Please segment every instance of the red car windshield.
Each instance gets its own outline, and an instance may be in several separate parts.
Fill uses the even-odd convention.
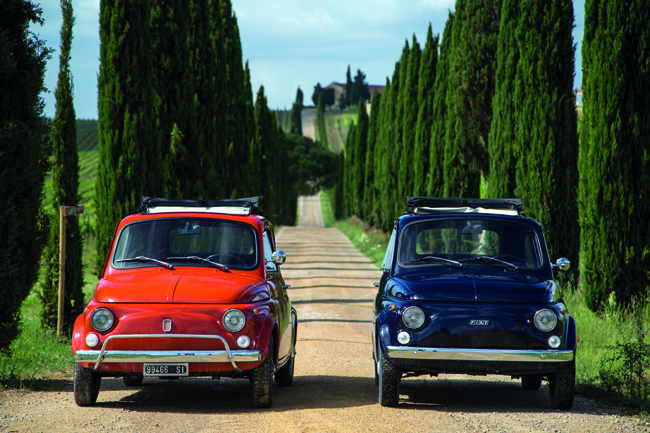
[[[256,268],[258,264],[257,242],[254,228],[248,224],[211,218],[167,218],[136,222],[126,226],[120,231],[112,261],[113,268],[122,269],[142,267],[160,266],[160,262],[174,266],[213,266],[201,258],[235,269],[248,270]]]

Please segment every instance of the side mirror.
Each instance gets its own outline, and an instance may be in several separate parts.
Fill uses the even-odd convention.
[[[286,259],[286,254],[279,250],[273,253],[271,257],[271,261],[277,265],[281,265],[285,263]]]
[[[565,271],[569,270],[570,266],[570,262],[568,259],[564,258],[561,258],[557,259],[556,264],[553,264],[552,267],[558,267],[561,271]]]

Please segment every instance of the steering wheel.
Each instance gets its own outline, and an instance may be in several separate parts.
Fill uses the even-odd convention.
[[[513,255],[505,254],[501,254],[499,255],[491,256],[495,259],[497,259],[505,261],[514,264],[527,266],[528,268],[528,264],[521,258]]]
[[[246,267],[246,263],[243,261],[239,255],[237,255],[229,253],[215,253],[206,258],[208,260],[212,260],[213,257],[230,257],[237,261],[237,264],[243,267]]]

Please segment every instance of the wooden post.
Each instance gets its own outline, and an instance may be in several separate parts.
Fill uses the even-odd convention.
[[[59,336],[63,330],[64,318],[65,281],[65,262],[66,240],[66,206],[60,206],[60,243],[59,266],[59,276],[58,311],[57,336]]]
[[[60,206],[60,243],[59,266],[59,282],[58,305],[57,336],[59,336],[63,332],[64,320],[65,281],[65,263],[66,241],[66,217],[76,215],[79,219],[79,215],[84,212],[84,207],[82,204],[77,206]]]

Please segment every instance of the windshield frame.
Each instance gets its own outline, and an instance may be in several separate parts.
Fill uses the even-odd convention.
[[[402,251],[404,247],[404,235],[407,229],[415,224],[430,224],[434,222],[454,220],[459,222],[471,220],[482,220],[492,222],[500,222],[504,224],[515,225],[528,229],[535,234],[534,246],[539,257],[540,267],[518,267],[518,270],[536,272],[544,270],[548,265],[548,254],[544,237],[540,228],[530,222],[537,223],[533,220],[523,220],[518,217],[510,217],[470,214],[472,215],[458,215],[439,217],[434,218],[428,217],[415,217],[406,222],[400,227],[395,258],[395,264],[404,271],[409,271],[426,267],[448,268],[449,264],[435,260],[412,263],[407,263],[403,262]],[[445,255],[441,255],[441,258],[455,260],[461,260],[463,267],[484,266],[489,266],[502,268],[508,268],[506,265],[497,263],[489,263],[477,261],[462,261],[462,258],[450,258]],[[486,254],[476,254],[475,257],[490,256]],[[437,255],[433,253],[428,255],[433,256]]]
[[[113,270],[120,271],[156,267],[161,267],[161,265],[154,262],[140,261],[137,266],[122,267],[117,264],[116,255],[118,247],[126,229],[136,224],[144,224],[159,223],[163,221],[176,220],[199,220],[224,223],[245,226],[253,233],[253,241],[255,257],[254,265],[247,267],[232,265],[227,266],[228,270],[249,271],[257,269],[260,264],[260,243],[258,230],[254,225],[246,222],[223,218],[206,217],[203,213],[199,215],[189,215],[167,216],[160,218],[155,218],[141,219],[130,222],[121,227],[115,238],[111,252],[110,259],[110,265]],[[164,261],[172,263],[174,268],[187,267],[197,267],[215,269],[212,265],[208,263],[190,260],[168,260],[165,256]]]

